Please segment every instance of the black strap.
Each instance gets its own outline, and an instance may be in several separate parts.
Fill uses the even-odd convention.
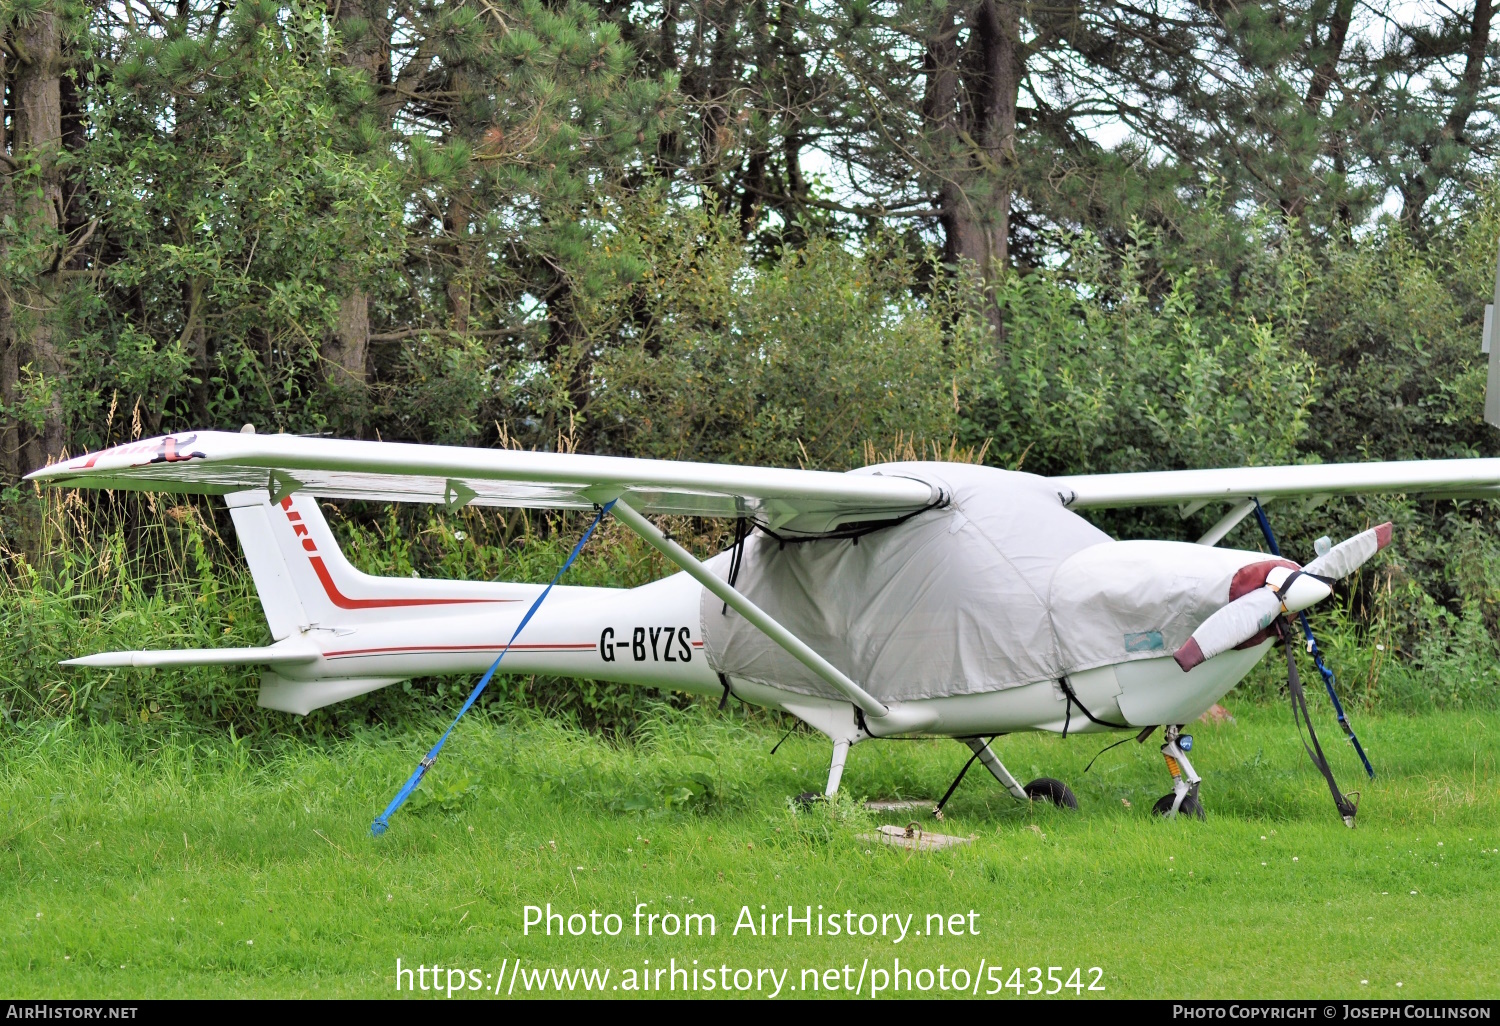
[[[1305,695],[1295,661],[1292,630],[1289,622],[1283,617],[1277,620],[1277,629],[1283,641],[1286,656],[1288,676],[1288,688],[1294,715],[1299,731],[1299,739],[1312,762],[1324,778],[1341,816],[1351,822],[1357,812],[1357,805],[1340,791],[1329,764],[1317,738],[1310,716]],[[1305,723],[1307,738],[1302,737],[1302,728]],[[1312,741],[1309,747],[1308,738]]]
[[[717,676],[723,688],[723,695],[718,706],[718,710],[722,711],[726,708],[728,700],[731,695],[731,688],[729,680],[726,674],[718,672]]]
[[[787,544],[832,540],[855,540],[871,533],[900,525],[928,511],[947,507],[951,501],[948,495],[940,492],[939,496],[929,504],[902,516],[878,521],[861,521],[827,532],[803,535],[782,535],[757,522],[753,522],[752,526],[780,543],[783,548]]]
[[[941,811],[957,789],[972,765],[984,749],[982,747],[975,750],[958,774],[944,795],[937,804],[934,810],[934,814],[940,817]],[[984,744],[986,745],[1000,735],[994,735]]]
[[[1359,756],[1366,772],[1372,780],[1375,776],[1375,772],[1352,727],[1348,721],[1337,693],[1334,674],[1324,662],[1306,612],[1302,610],[1297,616],[1315,665],[1323,679],[1327,693],[1334,708],[1340,725]],[[1254,498],[1255,506],[1254,512],[1272,554],[1280,558],[1281,552],[1274,532],[1259,500]],[[1333,580],[1318,575],[1311,575],[1332,587]]]
[[[1085,768],[1084,773],[1088,773],[1098,758],[1108,751],[1114,748],[1127,743],[1135,739],[1131,737],[1127,737],[1123,739],[1107,746],[1098,753],[1096,755]]]
[[[727,582],[731,588],[735,587],[742,564],[745,541],[754,526],[753,522],[744,517],[737,517],[735,522],[731,561]],[[722,606],[721,615],[727,615],[727,601]]]
[[[1070,725],[1071,707],[1076,704],[1088,720],[1098,725],[1114,729],[1131,729],[1125,724],[1118,724],[1100,720],[1089,711],[1078,698],[1065,677],[1059,678],[1058,683],[1066,695],[1068,704],[1065,714],[1065,724],[1063,736],[1067,736]]]
[[[1291,572],[1280,586],[1273,591],[1279,599],[1284,603],[1293,582],[1300,576],[1308,576],[1331,588],[1334,583],[1335,579],[1298,569]]]

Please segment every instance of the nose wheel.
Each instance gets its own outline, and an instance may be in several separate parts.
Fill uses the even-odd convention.
[[[1180,724],[1166,727],[1166,741],[1160,748],[1173,780],[1173,791],[1159,799],[1153,806],[1153,813],[1164,818],[1174,818],[1180,815],[1204,819],[1205,813],[1199,797],[1200,779],[1187,756],[1193,745],[1192,735],[1182,734]]]
[[[1178,800],[1175,792],[1164,795],[1153,805],[1153,813],[1168,819],[1175,815],[1188,816],[1201,820],[1205,820],[1205,813],[1203,807],[1196,794],[1190,793],[1184,797],[1174,812],[1174,804]]]

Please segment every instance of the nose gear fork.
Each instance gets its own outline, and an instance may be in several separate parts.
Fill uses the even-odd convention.
[[[1192,737],[1181,733],[1181,725],[1168,725],[1165,730],[1165,741],[1160,748],[1173,782],[1173,791],[1156,802],[1153,812],[1166,818],[1174,818],[1180,813],[1204,819],[1204,812],[1198,796],[1201,783],[1201,779],[1194,769],[1186,753],[1191,750],[1193,742]]]

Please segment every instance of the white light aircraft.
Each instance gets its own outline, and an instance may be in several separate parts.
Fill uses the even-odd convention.
[[[592,456],[205,431],[139,441],[49,465],[28,478],[50,485],[223,495],[275,640],[269,647],[100,653],[66,661],[79,667],[262,665],[261,705],[299,715],[417,675],[481,672],[492,663],[543,588],[527,584],[372,577],[347,563],[319,508],[318,497],[586,510],[614,502],[610,513],[682,569],[680,573],[634,589],[558,586],[507,654],[501,672],[598,679],[740,700],[793,715],[830,737],[833,753],[824,793],[837,792],[849,746],[874,737],[945,736],[961,740],[1014,797],[1077,805],[1067,786],[1046,777],[1022,786],[989,747],[995,735],[1024,731],[1074,733],[1165,728],[1163,753],[1174,784],[1155,811],[1203,815],[1185,726],[1212,706],[1264,655],[1289,616],[1331,595],[1331,581],[1351,573],[1391,539],[1385,524],[1325,550],[1307,565],[1216,544],[1260,503],[1364,493],[1500,498],[1500,458],[1049,477],[951,463],[899,463],[840,473]],[[1186,515],[1214,502],[1229,510],[1198,543],[1113,540],[1078,516],[1077,510],[1175,503]],[[653,524],[652,514],[735,518],[741,542],[705,563]],[[1310,750],[1351,827],[1354,807],[1338,790],[1319,750]]]

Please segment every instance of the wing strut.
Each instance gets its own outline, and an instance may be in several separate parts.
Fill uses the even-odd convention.
[[[613,507],[613,515],[640,536],[794,657],[844,695],[868,716],[882,718],[889,712],[885,706],[804,642],[717,575],[680,545],[666,536],[622,497]]]
[[[1238,503],[1198,540],[1197,544],[1208,546],[1215,546],[1237,525],[1257,508],[1257,499],[1249,498]]]

